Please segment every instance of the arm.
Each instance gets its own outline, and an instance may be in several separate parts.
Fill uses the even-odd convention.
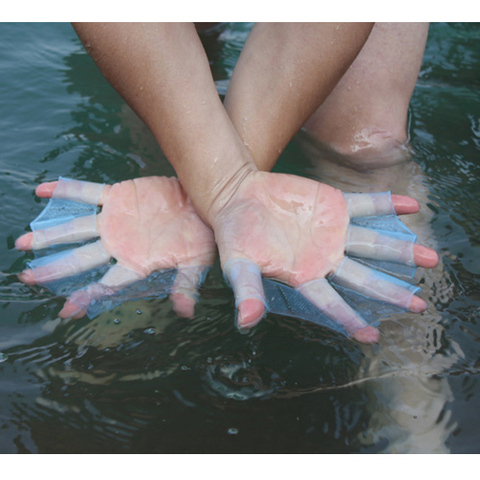
[[[257,169],[229,118],[218,96],[205,52],[193,24],[173,23],[157,24],[121,23],[84,23],[74,24],[74,28],[90,54],[106,78],[147,125],[155,136],[165,154],[174,167],[181,182],[202,218],[209,224],[215,209],[219,209],[223,198],[228,198],[246,172]]]

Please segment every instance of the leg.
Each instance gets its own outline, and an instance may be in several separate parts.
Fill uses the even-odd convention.
[[[419,165],[411,160],[396,163],[387,168],[370,168],[397,161],[402,153],[401,147],[408,140],[407,127],[407,111],[420,67],[428,29],[427,24],[376,24],[364,47],[350,68],[326,100],[311,118],[297,139],[314,167],[308,171],[311,176],[345,191],[375,191],[390,190],[415,197],[421,203],[421,212],[413,218],[403,218],[404,222],[419,235],[422,243],[435,248],[434,234],[429,225],[433,213],[427,206],[429,192],[426,180]],[[451,281],[441,263],[434,271],[422,274],[422,290],[433,299],[431,308],[419,319],[404,314],[381,323],[380,349],[375,353],[365,350],[365,371],[360,370],[359,381],[368,383],[373,402],[366,407],[372,411],[371,421],[362,436],[367,445],[375,445],[388,439],[387,451],[401,453],[444,453],[448,451],[446,441],[455,425],[450,420],[449,402],[451,395],[447,377],[449,369],[463,354],[457,345],[441,350],[434,339],[442,336],[442,314],[433,307],[438,299],[452,298]]]
[[[407,126],[408,107],[416,83],[422,60],[428,32],[428,23],[377,23],[360,53],[335,88],[306,124],[305,128],[308,133],[335,152],[350,157],[361,163],[372,157],[382,157],[408,141]]]

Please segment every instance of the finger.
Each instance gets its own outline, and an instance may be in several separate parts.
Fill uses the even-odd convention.
[[[399,215],[416,213],[420,210],[420,206],[418,201],[411,197],[402,195],[391,195],[391,198],[396,214]]]
[[[349,225],[346,253],[349,255],[369,259],[399,263],[411,266],[416,266],[424,268],[434,268],[438,263],[439,259],[437,253],[430,248],[415,244],[410,240],[401,240],[401,234],[394,234],[394,236],[382,233],[374,229],[362,227],[355,225]]]
[[[33,248],[34,239],[33,236],[33,232],[30,232],[23,235],[16,239],[15,244],[15,248],[20,251],[25,251],[34,249]]]
[[[105,274],[99,282],[102,285],[112,290],[117,292],[130,285],[146,277],[144,275],[137,272],[118,263],[110,268]]]
[[[412,266],[414,265],[413,242],[410,240],[403,240],[397,237],[384,234],[375,229],[362,227],[350,224],[348,231],[346,254],[364,258],[400,263]]]
[[[97,305],[106,297],[111,296],[137,281],[141,280],[144,276],[119,264],[116,264],[110,268],[100,281],[90,285],[83,289],[77,291],[70,295],[59,314],[60,318],[80,318],[88,314],[92,318],[105,309],[105,306]]]
[[[95,283],[90,285],[83,289],[77,291],[70,295],[59,314],[59,318],[71,318],[78,319],[88,314],[91,319],[95,316],[91,312],[91,306],[94,301],[100,301],[104,296],[112,295],[116,292],[99,283]]]
[[[42,249],[54,245],[64,244],[90,240],[97,236],[97,220],[96,215],[85,215],[59,225],[42,229],[37,229],[32,232],[19,237],[16,242],[17,249],[21,250]]]
[[[411,197],[400,195],[392,195],[388,192],[383,192],[379,193],[344,193],[344,195],[349,213],[351,218],[374,216],[380,215],[405,214],[415,213],[419,211],[419,205],[417,201]]]
[[[342,326],[346,332],[348,336],[352,336],[358,341],[362,343],[374,343],[378,341],[379,337],[378,330],[370,325],[354,310],[350,306],[330,284],[326,279],[318,279],[296,287],[300,293],[330,319]]]
[[[380,193],[344,193],[345,198],[350,216],[352,218],[371,216],[395,214],[395,210],[392,203],[390,193],[388,192],[382,192]]]
[[[179,266],[171,292],[169,296],[173,304],[173,307],[178,316],[185,318],[193,318],[194,314],[195,306],[198,301],[198,290],[203,282],[210,267],[204,266]]]
[[[369,298],[407,309],[413,312],[418,313],[425,310],[428,306],[425,301],[415,295],[419,288],[380,272],[374,270],[349,258],[345,258],[341,265],[332,278],[334,282],[340,285],[362,294]]]
[[[244,259],[235,258],[227,261],[223,267],[223,271],[226,279],[232,287],[235,297],[235,305],[238,309],[237,324],[238,328],[250,328],[258,324],[265,312],[265,308],[266,304],[260,269],[254,262]]]
[[[78,319],[83,317],[87,314],[88,306],[92,300],[92,295],[85,289],[73,293],[66,301],[63,307],[60,311],[58,315],[61,318],[67,318]]]
[[[38,197],[43,198],[51,198],[58,184],[58,181],[54,181],[52,182],[45,182],[37,186],[35,192]]]
[[[434,250],[424,246],[415,244],[413,247],[414,261],[415,265],[424,268],[434,268],[438,265],[439,259],[437,252]]]
[[[82,181],[63,178],[61,177],[59,181],[43,183],[37,187],[36,192],[37,196],[44,198],[58,198],[83,203],[94,205],[103,205],[105,194],[104,192],[106,185],[92,182]]]
[[[31,268],[19,274],[20,280],[28,284],[44,284],[80,273],[97,267],[107,263],[111,257],[105,251],[100,241],[93,243],[65,252],[40,258],[30,263]]]

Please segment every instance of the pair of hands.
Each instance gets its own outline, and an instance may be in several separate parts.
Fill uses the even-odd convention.
[[[80,234],[78,224],[46,230],[40,243],[31,232],[17,239],[16,246],[19,250],[31,250],[55,244],[83,240],[96,236],[107,259],[113,257],[117,262],[99,283],[115,290],[158,270],[177,268],[179,273],[170,294],[175,309],[180,316],[193,317],[199,277],[214,263],[218,246],[222,267],[230,281],[237,299],[239,328],[249,328],[258,323],[264,314],[265,306],[261,299],[259,276],[240,266],[233,275],[228,266],[240,259],[248,260],[257,266],[262,275],[301,289],[302,294],[332,319],[341,324],[360,342],[369,343],[378,341],[379,331],[348,310],[339,295],[321,295],[315,280],[324,278],[336,271],[344,259],[350,215],[362,201],[361,195],[349,206],[339,190],[312,180],[290,175],[261,172],[253,172],[246,176],[211,222],[212,230],[202,222],[177,180],[163,177],[146,177],[105,186],[98,199],[89,197],[88,189],[82,189],[83,182],[69,182],[60,195],[64,198],[89,203],[97,203],[103,209],[96,217],[96,232]],[[42,283],[81,271],[91,265],[79,254],[74,272],[63,269],[63,260],[20,273],[20,279],[28,284]],[[70,295],[60,313],[61,317],[82,317],[90,300],[104,290],[94,287]],[[439,259],[433,250],[414,244],[413,256],[416,266],[433,268]],[[392,196],[396,214],[410,214],[418,211],[418,203],[409,197]],[[35,191],[40,198],[51,198],[58,182],[40,184]],[[420,297],[413,296],[406,307],[415,312],[422,311],[428,307]],[[383,213],[371,208],[369,215]]]

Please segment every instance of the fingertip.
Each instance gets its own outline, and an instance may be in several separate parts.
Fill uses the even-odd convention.
[[[20,251],[31,250],[33,246],[33,232],[29,232],[19,237],[15,242],[15,248]]]
[[[20,281],[21,281],[26,284],[30,285],[34,285],[36,282],[36,278],[34,273],[32,269],[27,269],[17,275]]]
[[[379,330],[369,325],[359,329],[354,332],[352,336],[354,339],[361,343],[368,344],[374,343],[378,343],[379,339]]]
[[[425,268],[434,268],[438,265],[439,259],[438,254],[433,250],[427,247],[420,245],[414,245],[413,249],[414,257],[414,261],[417,266]]]
[[[43,198],[50,198],[55,190],[58,184],[58,181],[54,181],[52,182],[46,182],[41,184],[37,186],[35,192],[38,197]]]
[[[417,200],[411,197],[403,195],[392,195],[391,198],[397,215],[417,213],[420,209],[420,206]]]
[[[241,302],[238,307],[237,324],[238,329],[248,329],[253,327],[259,323],[263,316],[265,312],[265,307],[262,301],[258,299],[254,298],[250,298]]]
[[[194,316],[196,301],[195,299],[188,295],[180,293],[173,293],[169,295],[173,304],[173,308],[175,312],[179,317],[192,319]]]
[[[60,318],[64,318],[79,319],[85,316],[86,312],[76,304],[74,302],[67,300],[64,305],[62,309],[58,314]]]
[[[426,301],[417,296],[413,296],[410,301],[409,310],[414,313],[420,313],[424,311],[428,308],[428,305]]]

